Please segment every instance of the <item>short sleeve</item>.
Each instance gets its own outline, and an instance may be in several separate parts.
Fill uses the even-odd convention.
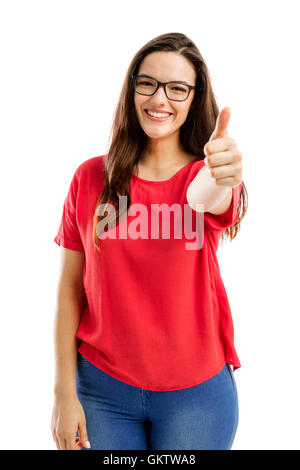
[[[57,234],[53,240],[59,245],[61,245],[65,248],[77,251],[84,251],[84,248],[78,224],[78,213],[77,209],[78,205],[78,195],[79,187],[78,168],[74,174],[64,203],[60,225]]]
[[[232,188],[232,198],[231,203],[229,207],[225,213],[221,214],[213,214],[209,212],[204,212],[204,224],[215,230],[219,231],[223,231],[233,225],[236,221],[238,217],[238,206],[240,201],[240,197],[242,185],[242,183]]]

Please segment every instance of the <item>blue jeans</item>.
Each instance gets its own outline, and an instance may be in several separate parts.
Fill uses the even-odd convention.
[[[237,430],[239,415],[238,397],[236,384],[231,367],[227,362],[219,373],[205,382],[185,389],[168,391],[153,391],[147,390],[127,384],[109,375],[95,366],[78,351],[78,358],[76,376],[77,394],[85,413],[88,437],[91,447],[90,449],[82,447],[82,450],[170,450],[178,449],[199,450],[230,450]]]

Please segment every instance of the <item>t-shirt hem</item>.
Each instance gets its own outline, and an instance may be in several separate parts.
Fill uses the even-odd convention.
[[[84,251],[84,249],[83,245],[79,242],[72,241],[68,240],[61,236],[62,235],[57,234],[55,238],[52,240],[55,241],[58,245],[62,245],[65,248],[77,251]]]
[[[233,365],[234,368],[233,371],[242,366],[238,363],[233,363],[223,359],[219,364],[214,371],[209,373],[208,375],[201,379],[200,383],[198,379],[195,383],[188,385],[180,386],[176,386],[169,388],[161,388],[153,387],[149,388],[149,385],[140,385],[130,380],[125,380],[106,368],[103,364],[99,365],[90,354],[89,349],[90,347],[94,348],[95,347],[87,343],[82,340],[79,345],[78,350],[82,355],[96,367],[116,379],[129,385],[146,390],[155,391],[172,391],[185,389],[197,386],[213,377],[219,373],[225,365],[227,363]]]

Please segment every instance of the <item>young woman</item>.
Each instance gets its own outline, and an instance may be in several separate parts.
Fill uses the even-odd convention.
[[[238,423],[238,397],[233,371],[241,366],[234,345],[234,331],[230,307],[219,269],[216,253],[220,237],[235,237],[247,209],[246,190],[241,178],[241,155],[234,140],[227,135],[228,107],[219,114],[206,65],[196,45],[185,34],[171,33],[156,37],[139,50],[129,66],[115,114],[110,145],[107,154],[85,160],[75,171],[64,204],[60,228],[54,240],[62,249],[62,266],[58,289],[55,323],[55,388],[51,430],[58,449],[231,449]],[[197,180],[206,157],[217,186],[221,189],[228,188],[221,201],[210,210],[201,213],[194,209],[197,202]],[[187,201],[187,188],[193,189]]]

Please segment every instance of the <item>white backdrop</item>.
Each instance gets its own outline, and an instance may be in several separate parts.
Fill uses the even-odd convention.
[[[239,425],[232,449],[300,449],[299,430],[300,411],[299,400],[299,250],[297,244],[299,229],[299,48],[297,1],[182,0],[141,2],[76,0],[26,1],[2,0],[0,4],[1,83],[0,120],[2,245],[1,326],[0,449],[56,449],[50,428],[53,399],[54,365],[53,325],[61,250],[53,240],[59,226],[64,199],[75,170],[86,159],[106,153],[113,113],[129,63],[138,49],[152,38],[167,32],[184,32],[196,43],[207,64],[219,107],[229,106],[232,110],[227,134],[235,139],[243,155],[243,178],[249,195],[249,207],[238,235],[231,244],[228,240],[217,252],[222,276],[231,307],[235,330],[235,346],[243,367],[234,372],[239,394]]]

